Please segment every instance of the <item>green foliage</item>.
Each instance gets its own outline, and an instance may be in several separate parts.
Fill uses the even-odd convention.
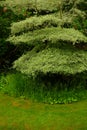
[[[23,94],[23,89],[25,85],[26,81],[25,77],[23,75],[22,77],[20,73],[11,73],[13,74],[10,73],[6,75],[2,74],[0,77],[0,88],[1,92],[12,96],[21,96],[19,95]]]
[[[24,44],[22,43],[33,45],[37,45],[39,42],[39,44],[47,42],[47,44],[52,43],[58,44],[59,40],[61,44],[62,40],[64,42],[68,42],[73,43],[73,44],[82,42],[85,43],[87,42],[87,37],[85,37],[82,33],[77,30],[70,28],[71,29],[63,28],[64,29],[60,28],[46,28],[44,29],[38,30],[31,32],[27,33],[23,33],[25,34],[19,36],[15,36],[15,35],[9,38],[7,41],[13,42],[15,44],[22,44],[20,43]]]
[[[21,54],[17,54],[21,52],[19,51],[18,51],[17,47],[16,47],[5,40],[7,39],[7,38],[10,34],[10,26],[13,21],[17,21],[21,19],[21,20],[25,18],[22,14],[22,16],[20,15],[14,14],[14,12],[9,7],[5,5],[5,1],[0,1],[0,71],[2,71],[9,68],[12,64],[13,61]]]
[[[60,49],[51,48],[49,49],[50,48],[46,49],[35,54],[31,56],[30,53],[24,55],[15,62],[14,67],[15,68],[18,70],[22,71],[21,72],[26,74],[35,76],[36,75],[41,72],[44,73],[49,73],[47,72],[56,73],[71,74],[80,73],[86,71],[87,71],[87,52],[81,51],[80,52],[75,50],[69,50],[65,48],[63,49],[64,50]],[[25,64],[22,64],[23,63]]]
[[[17,0],[9,1],[11,0],[6,0],[6,2],[5,3],[10,7],[16,12],[17,12],[22,13],[22,10],[26,11],[26,9],[30,9],[28,10],[32,12],[32,10],[34,14],[34,11],[36,15],[37,11],[39,12],[44,11],[46,12],[44,13],[48,12],[46,13],[53,12],[54,12],[59,9],[59,2],[61,1],[56,2],[56,0],[45,0],[47,1],[38,0],[34,1],[36,0],[29,0],[31,1],[27,0],[23,1],[25,0],[21,0],[21,2]],[[20,12],[19,12],[19,8],[20,8]]]
[[[46,13],[46,11],[43,17],[42,15],[44,14],[37,16],[33,16],[23,21],[17,22],[18,23],[13,23],[11,27],[11,36],[6,40],[16,45],[26,44],[33,47],[33,49],[25,54],[22,55],[18,60],[14,62],[14,68],[15,68],[23,73],[34,76],[35,77],[40,73],[41,73],[45,74],[50,72],[51,73],[71,74],[81,73],[87,71],[87,65],[86,67],[87,61],[87,54],[85,50],[87,50],[87,38],[83,33],[79,32],[82,31],[82,25],[80,24],[80,20],[84,21],[86,17],[85,15],[85,11],[78,8],[78,4],[81,4],[79,0],[75,1],[69,1],[70,8],[69,9],[65,8],[67,5],[67,1],[58,1],[59,5],[59,8],[56,13],[52,12],[51,13],[53,14]],[[40,7],[43,10],[47,11],[47,7],[49,11],[56,10],[56,8],[57,4],[55,0],[52,1],[51,6],[48,7],[49,0],[44,2],[40,1],[37,0],[35,4],[35,1],[31,1],[31,5],[30,3],[29,8],[30,9],[34,7],[36,9],[36,13],[40,11]],[[18,1],[17,6],[20,4]],[[29,1],[25,1],[25,3],[27,2]],[[32,5],[36,4],[35,5],[35,6]],[[46,4],[46,6],[43,5]]]
[[[87,93],[84,86],[86,85],[86,78],[84,79],[84,83],[80,76],[77,76],[77,78],[73,77],[72,76],[72,80],[68,75],[67,79],[69,80],[62,79],[61,81],[61,76],[59,76],[59,80],[55,79],[57,75],[52,77],[52,75],[44,75],[44,77],[40,75],[38,75],[38,78],[34,79],[30,77],[27,77],[18,72],[14,73],[10,73],[5,75],[1,75],[0,78],[0,92],[13,96],[19,97],[22,98],[30,98],[35,101],[35,100],[41,102],[53,104],[71,103],[74,102],[84,99],[87,97]],[[81,82],[77,82],[80,80],[81,80]],[[45,81],[49,80],[48,81],[48,82]],[[51,78],[53,79],[50,79]]]
[[[56,12],[62,9],[62,10],[69,11],[72,9],[79,8],[77,9],[83,10],[85,9],[86,11],[86,4],[87,6],[86,0],[57,0],[59,1],[53,0],[48,0],[44,1],[40,0],[29,0],[31,1],[27,0],[21,0],[21,2],[17,0],[11,0],[13,1],[7,0],[5,0],[5,4],[9,6],[13,11],[18,13],[22,13],[26,11],[28,8],[28,11],[32,13],[32,14],[36,14],[38,13],[42,15],[42,14],[46,14],[47,12],[47,14]]]
[[[13,35],[22,33],[35,30],[48,27],[57,27],[60,23],[62,20],[57,18],[57,17],[56,13],[55,15],[48,15],[36,17],[36,16],[29,18],[26,19],[26,20],[14,23],[12,23],[11,30],[11,34]]]
[[[30,79],[23,78],[25,79],[19,82],[24,82],[22,87],[22,84],[20,84],[17,91],[22,93],[18,95],[23,95],[23,96],[27,95],[31,97],[34,99],[43,100],[43,102],[48,102],[52,104],[55,103],[64,103],[68,102],[77,101],[79,96],[77,96],[77,92],[75,88],[79,88],[79,90],[86,87],[86,80],[82,80],[85,82],[81,82],[76,85],[75,83],[76,81],[71,84],[70,82],[64,83],[62,83],[63,79],[62,78],[63,76],[66,80],[67,75],[71,76],[71,75],[76,77],[76,75],[79,75],[83,77],[83,73],[87,73],[87,37],[85,32],[86,28],[86,11],[79,6],[86,1],[82,0],[72,0],[65,1],[67,0],[61,1],[59,0],[58,3],[54,0],[49,0],[45,1],[39,0],[33,1],[35,0],[27,1],[27,0],[19,2],[20,1],[15,0],[11,2],[8,0],[6,0],[6,4],[10,4],[8,5],[11,6],[14,11],[15,8],[15,13],[17,13],[19,8],[19,13],[22,12],[21,9],[26,13],[31,13],[32,17],[30,17],[22,21],[20,21],[16,23],[12,23],[11,28],[11,36],[6,40],[17,46],[28,45],[31,49],[27,50],[19,59],[14,62],[14,68],[30,77],[28,78]],[[62,75],[61,80],[61,83],[58,77],[58,82],[55,83],[57,84],[51,84],[51,81],[47,81],[47,84],[44,84],[39,78],[38,80],[38,76],[48,76],[49,72],[53,76],[53,74]],[[71,87],[71,93],[67,88],[67,87]],[[80,92],[79,93],[80,97],[83,97]],[[19,75],[18,79],[22,77],[20,76]],[[65,88],[63,89],[57,89],[59,88]],[[25,82],[26,80],[26,84],[24,84]]]

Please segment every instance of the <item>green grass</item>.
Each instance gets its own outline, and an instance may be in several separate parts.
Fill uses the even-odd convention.
[[[29,99],[40,102],[51,104],[63,104],[75,102],[79,101],[85,99],[83,100],[87,99],[87,89],[85,88],[86,86],[86,76],[82,78],[80,75],[81,78],[76,78],[68,79],[71,77],[67,77],[66,81],[65,83],[64,79],[60,79],[63,77],[49,77],[48,75],[41,78],[39,76],[38,79],[36,79],[30,78],[18,72],[11,72],[9,73],[0,75],[0,92],[2,92],[4,94],[8,94],[10,96],[16,97],[20,97],[25,99]],[[60,78],[58,82],[57,79],[59,78]],[[54,84],[53,82],[54,80]]]
[[[41,103],[33,102],[29,100],[26,100],[18,98],[14,98],[6,95],[0,94],[0,130],[87,130],[87,100],[82,101],[70,104],[64,104],[60,105],[58,104],[54,105],[50,105]]]

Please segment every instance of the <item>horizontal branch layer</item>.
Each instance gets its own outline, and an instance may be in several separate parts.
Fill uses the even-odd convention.
[[[80,32],[79,31],[72,28],[56,28],[52,27],[54,28],[47,28],[39,30],[36,30],[32,32],[25,33],[19,36],[15,36],[15,35],[9,38],[8,41],[9,41],[15,44],[21,44],[23,43],[31,45],[35,45],[43,43],[54,43],[52,44],[57,43],[60,41],[74,43],[72,44],[79,43],[77,44],[84,42],[82,43],[87,43],[87,37],[85,36]]]
[[[38,74],[39,73],[43,73],[45,74],[49,72],[52,73],[56,73],[69,74],[73,74],[80,73],[86,71],[87,71],[87,52],[79,51],[70,51],[52,48],[49,48],[44,50],[39,52],[40,53],[34,53],[32,56],[31,53],[28,53],[24,55],[16,61],[15,60],[14,67],[15,68],[19,71],[28,75],[32,75],[34,76]]]

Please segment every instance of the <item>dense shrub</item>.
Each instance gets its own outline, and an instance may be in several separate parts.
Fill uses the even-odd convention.
[[[53,75],[49,73],[50,74],[44,75],[40,74],[36,79],[32,79],[32,78],[25,76],[27,75],[22,75],[21,73],[17,72],[12,72],[5,75],[5,74],[0,75],[0,92],[7,94],[11,96],[14,96],[26,99],[30,98],[31,99],[35,101],[36,101],[53,104],[61,103],[59,104],[65,103],[69,103],[74,102],[87,98],[87,90],[86,81],[87,79],[83,77],[80,77],[84,74],[78,76],[78,75],[71,77],[73,76],[67,76],[67,77],[63,75]],[[86,76],[85,74],[84,76]],[[86,86],[86,90],[85,88]],[[82,82],[79,82],[80,81]]]

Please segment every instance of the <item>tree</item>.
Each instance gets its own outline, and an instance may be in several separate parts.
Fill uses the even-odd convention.
[[[22,55],[19,59],[15,61],[13,67],[25,74],[36,77],[40,74],[44,75],[49,73],[52,74],[73,75],[85,72],[87,71],[87,37],[83,32],[84,29],[87,29],[87,27],[82,28],[82,25],[81,25],[79,20],[86,21],[87,16],[86,15],[86,11],[87,11],[82,8],[81,4],[87,3],[85,0],[66,0],[61,3],[61,1],[57,2],[56,0],[45,0],[47,1],[37,0],[37,2],[33,0],[29,1],[25,1],[25,3],[28,2],[26,6],[27,6],[26,10],[27,10],[34,15],[22,21],[18,22],[12,24],[11,29],[11,34],[7,41],[9,41],[15,45],[25,45],[27,44],[31,49]],[[81,29],[79,29],[79,26],[81,26]],[[61,4],[58,3],[60,2]]]

